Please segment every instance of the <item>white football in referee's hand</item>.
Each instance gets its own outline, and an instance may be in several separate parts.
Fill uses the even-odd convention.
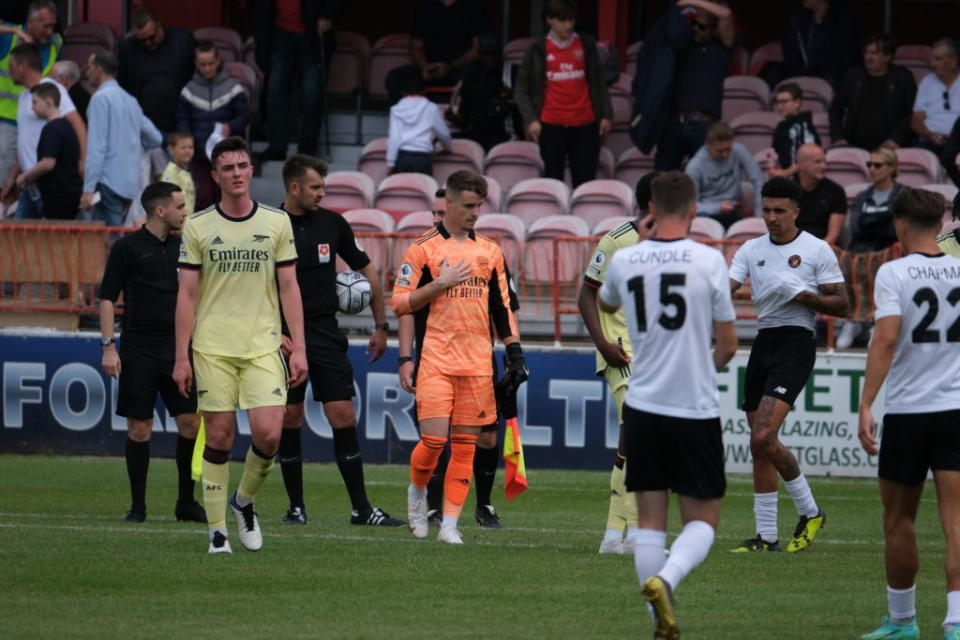
[[[355,314],[361,312],[369,306],[372,298],[372,291],[371,284],[363,274],[351,271],[337,273],[336,282],[338,305],[340,312],[347,314]]]

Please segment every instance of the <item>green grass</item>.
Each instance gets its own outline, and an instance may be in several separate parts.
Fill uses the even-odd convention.
[[[651,637],[652,624],[643,608],[631,557],[596,555],[607,514],[608,473],[531,470],[531,490],[508,504],[498,483],[495,498],[507,530],[483,531],[472,522],[472,495],[462,525],[465,546],[457,548],[414,539],[405,528],[381,529],[348,525],[349,503],[334,465],[307,465],[305,473],[309,525],[291,528],[278,523],[287,505],[278,471],[256,500],[265,535],[264,550],[254,554],[241,549],[231,516],[232,556],[207,556],[205,526],[174,522],[175,474],[172,460],[151,461],[148,522],[135,526],[120,522],[128,499],[123,459],[2,455],[0,459],[0,638],[345,638],[580,638]],[[876,626],[885,609],[880,505],[874,480],[812,479],[813,491],[828,514],[828,524],[812,549],[800,554],[741,555],[725,552],[752,533],[752,491],[748,477],[732,476],[716,545],[708,559],[679,587],[677,612],[685,638],[783,640],[854,638]],[[925,637],[938,637],[945,604],[942,568],[944,547],[931,487],[924,496],[918,526],[921,561],[918,610]],[[403,518],[407,470],[402,466],[367,466],[370,501]],[[791,534],[797,517],[785,491],[780,494],[780,540]],[[240,465],[232,464],[233,483],[240,477]],[[670,532],[679,531],[674,512]]]

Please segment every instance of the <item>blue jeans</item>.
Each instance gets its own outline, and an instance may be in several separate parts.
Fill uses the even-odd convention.
[[[35,184],[26,186],[22,189],[15,214],[15,219],[41,219],[42,200],[38,190]]]
[[[100,201],[91,208],[90,215],[93,220],[101,220],[105,222],[106,226],[115,227],[123,226],[127,210],[131,203],[131,201],[119,195],[103,183],[98,183],[96,189],[100,196]]]
[[[693,156],[705,143],[707,131],[712,123],[707,121],[693,121],[681,122],[675,119],[667,122],[657,146],[655,158],[655,171],[662,171],[681,170],[684,158]]]

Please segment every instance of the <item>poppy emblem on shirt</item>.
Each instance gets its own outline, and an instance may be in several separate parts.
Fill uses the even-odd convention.
[[[788,265],[792,268],[798,268],[801,264],[802,261],[800,256],[795,254],[788,258]]]
[[[329,244],[318,244],[317,248],[318,250],[318,259],[320,263],[330,263],[330,248]]]

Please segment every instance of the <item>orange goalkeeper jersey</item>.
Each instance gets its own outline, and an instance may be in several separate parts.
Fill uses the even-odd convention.
[[[420,350],[420,360],[430,362],[431,368],[447,375],[466,376],[492,376],[490,329],[491,320],[500,339],[518,335],[516,319],[511,309],[504,258],[499,246],[489,239],[471,232],[466,240],[459,241],[450,236],[442,224],[420,236],[405,254],[394,289],[392,305],[396,315],[411,313],[409,298],[411,292],[428,284],[439,271],[440,262],[445,258],[449,265],[462,260],[472,268],[469,277],[462,283],[449,289],[431,301],[426,308],[426,329]]]

